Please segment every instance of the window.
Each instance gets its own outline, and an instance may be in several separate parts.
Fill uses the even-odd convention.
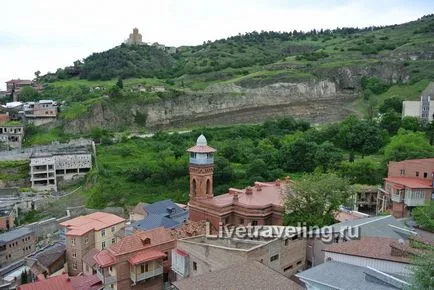
[[[101,232],[101,236],[104,237],[105,235],[105,229],[102,229]]]
[[[72,254],[72,257],[76,258],[76,253],[75,250]]]
[[[77,263],[73,263],[72,268],[74,269],[72,270],[77,270]]]
[[[145,271],[145,266],[143,263],[141,266],[141,273],[144,273]]]
[[[197,271],[197,263],[195,262],[193,262],[193,270],[196,271]]]
[[[244,219],[242,218],[239,219],[239,224],[243,225],[244,223]]]
[[[251,226],[255,226],[258,225],[258,221],[254,220],[253,220],[251,224],[253,225]]]
[[[87,246],[88,242],[88,237],[86,236],[84,240],[84,241]]]
[[[105,249],[106,245],[105,246],[105,241],[103,241],[102,244],[102,249]]]
[[[115,226],[113,226],[112,228],[111,226],[111,231],[114,232],[115,232]]]
[[[270,262],[271,262],[275,261],[279,259],[279,255],[277,254],[270,257]]]
[[[401,177],[402,176],[405,175],[405,169],[401,169],[400,172]]]
[[[116,243],[115,242],[115,238],[112,238],[112,244]]]
[[[416,172],[416,177],[420,176],[419,175],[419,172],[417,170]]]
[[[293,268],[293,265],[290,265],[286,267],[284,269],[285,272]]]
[[[146,264],[145,265],[145,272],[148,272],[149,271],[149,267],[148,266],[150,265]]]
[[[424,172],[424,178],[427,178],[427,172]]]
[[[71,243],[74,247],[75,245],[75,238],[72,238],[71,241]]]
[[[229,217],[225,217],[224,220],[224,224],[229,224]]]

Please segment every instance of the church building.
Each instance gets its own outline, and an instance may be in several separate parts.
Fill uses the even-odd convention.
[[[186,151],[190,153],[189,163],[190,185],[189,202],[190,220],[195,221],[208,220],[217,230],[220,222],[227,225],[283,225],[284,205],[286,190],[286,183],[279,180],[272,182],[255,182],[254,185],[243,189],[230,188],[228,193],[216,196],[214,196],[213,189],[213,179],[214,161],[213,156],[216,150],[208,145],[204,135],[200,135],[197,140],[197,144]]]

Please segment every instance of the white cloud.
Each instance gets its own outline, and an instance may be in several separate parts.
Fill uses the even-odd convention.
[[[0,88],[4,88],[4,81],[11,78],[33,78],[33,71],[40,70],[43,74],[71,64],[74,60],[86,57],[93,52],[102,51],[119,44],[127,37],[133,27],[138,27],[145,41],[162,43],[175,46],[200,44],[204,41],[217,39],[255,30],[270,30],[281,31],[358,26],[383,25],[406,22],[432,12],[434,5],[429,1],[410,2],[392,1],[310,1],[261,0],[257,1],[240,0],[236,1],[222,0],[218,1],[134,0],[115,1],[111,0],[83,0],[67,1],[49,0],[43,1],[21,0],[2,1],[2,16],[0,20]]]

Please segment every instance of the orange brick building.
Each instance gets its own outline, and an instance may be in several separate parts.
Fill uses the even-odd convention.
[[[214,168],[213,159],[213,155],[217,150],[207,145],[207,139],[201,134],[197,140],[197,144],[187,150],[190,154],[189,165],[190,181],[189,208],[190,214],[189,219],[193,221],[207,220],[213,225],[214,229],[218,229],[219,223],[238,225],[242,224],[263,225],[283,225],[285,186],[287,184],[279,181],[263,183],[264,182],[255,182],[254,187],[248,187],[242,190],[231,188],[228,193],[214,197],[213,190],[213,172]]]
[[[409,212],[416,206],[423,205],[433,199],[433,186],[434,164],[434,158],[428,158],[426,159],[416,159],[397,162],[389,161],[388,168],[388,175],[384,180],[384,189],[379,189],[377,207],[379,212],[387,210],[391,210],[393,215],[398,218],[408,216]]]

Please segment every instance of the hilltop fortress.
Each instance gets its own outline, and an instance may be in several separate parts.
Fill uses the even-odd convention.
[[[165,51],[168,53],[176,53],[177,50],[176,47],[169,47],[164,45],[157,42],[152,43],[143,42],[142,37],[142,36],[139,32],[138,28],[134,28],[133,31],[129,36],[124,42],[127,45],[147,45],[152,46]]]

